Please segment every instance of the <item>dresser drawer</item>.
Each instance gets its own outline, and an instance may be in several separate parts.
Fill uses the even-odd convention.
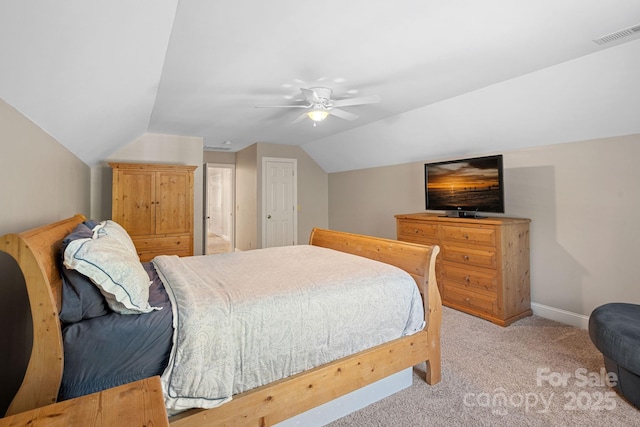
[[[140,257],[143,262],[152,258],[156,255],[168,255],[189,256],[193,255],[192,248],[193,246],[191,236],[164,236],[162,237],[146,237],[132,238],[135,246]]]
[[[402,221],[398,223],[397,229],[398,239],[399,240],[425,244],[438,244],[438,230],[439,226],[436,224],[428,224],[420,222]]]
[[[497,292],[497,270],[483,270],[471,268],[461,268],[455,264],[450,264],[444,261],[441,266],[442,272],[441,280],[445,280],[450,283],[466,289],[485,291],[494,294]]]
[[[455,306],[462,308],[493,315],[497,315],[496,297],[482,294],[457,288],[449,285],[446,281],[443,286],[445,301]]]
[[[481,228],[457,226],[442,226],[442,237],[444,241],[458,242],[462,242],[474,244],[485,245],[495,247],[496,245],[496,231],[494,227]]]
[[[476,266],[494,269],[497,267],[496,252],[489,249],[482,249],[477,247],[473,248],[464,247],[444,244],[443,247],[442,255],[443,260]]]
[[[188,251],[175,251],[171,253],[144,252],[137,252],[141,263],[152,261],[156,256],[163,255],[175,255],[179,257],[193,256],[192,251]]]

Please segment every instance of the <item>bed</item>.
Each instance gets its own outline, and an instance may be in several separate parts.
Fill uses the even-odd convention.
[[[233,395],[231,400],[210,409],[189,409],[171,417],[171,424],[178,426],[215,425],[272,425],[412,366],[426,361],[426,382],[432,385],[440,381],[440,341],[441,303],[435,280],[435,260],[440,248],[321,229],[313,229],[308,245],[313,248],[323,248],[371,259],[400,268],[409,274],[420,290],[426,327],[415,332],[333,360],[303,371]],[[32,314],[34,329],[33,348],[24,379],[8,410],[7,415],[39,407],[56,401],[60,388],[65,359],[62,330],[59,317],[62,285],[58,263],[61,241],[79,224],[86,220],[81,214],[67,219],[18,234],[4,235],[0,241],[0,248],[14,258],[24,275]]]

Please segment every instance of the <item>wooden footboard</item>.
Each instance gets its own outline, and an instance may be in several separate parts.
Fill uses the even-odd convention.
[[[435,280],[435,258],[439,251],[438,246],[427,246],[328,230],[314,229],[311,235],[310,244],[366,257],[397,266],[411,274],[423,295],[427,328],[413,335],[396,340],[235,396],[233,400],[217,408],[205,410],[193,409],[171,418],[171,423],[177,426],[249,425],[262,426],[274,424],[424,361],[427,361],[427,382],[432,385],[440,381],[440,342],[441,302]],[[32,352],[25,377],[6,414],[10,415],[55,402],[63,371],[63,346],[58,316],[61,297],[61,282],[58,267],[58,253],[62,239],[79,223],[85,219],[81,214],[71,218],[18,234],[9,234],[0,238],[0,248],[15,259],[24,275],[32,313],[34,332]]]
[[[170,418],[170,425],[177,427],[216,426],[268,426],[280,422],[422,362],[427,362],[426,382],[432,385],[438,383],[441,378],[440,332],[442,313],[441,299],[436,283],[435,262],[439,246],[427,246],[392,240],[315,228],[311,233],[310,244],[362,256],[397,266],[412,275],[423,296],[427,328],[413,335],[404,337],[281,380],[235,396],[230,402],[214,409],[193,409]]]
[[[310,244],[361,256],[393,265],[404,270],[413,277],[423,297],[425,317],[427,324],[429,354],[427,358],[422,360],[427,361],[427,383],[432,384],[439,383],[441,376],[440,332],[442,315],[442,308],[441,297],[436,283],[435,266],[436,258],[440,250],[439,246],[429,246],[337,231],[314,228],[311,233]]]
[[[429,346],[428,332],[422,331],[409,337],[405,337],[321,366],[235,396],[231,401],[212,409],[193,409],[170,418],[170,425],[182,427],[187,426],[269,426],[285,420],[398,372],[425,361],[425,351]]]

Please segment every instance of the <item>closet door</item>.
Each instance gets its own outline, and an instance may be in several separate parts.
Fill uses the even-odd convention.
[[[132,236],[155,234],[156,204],[156,180],[155,174],[144,170],[114,169],[114,174],[113,199],[112,198],[113,207],[112,212],[113,220],[122,225],[128,232]]]

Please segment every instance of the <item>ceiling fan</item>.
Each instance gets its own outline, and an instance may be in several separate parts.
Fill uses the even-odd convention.
[[[292,123],[297,123],[303,120],[307,117],[316,122],[322,121],[328,117],[328,115],[332,115],[342,119],[352,121],[358,119],[357,115],[336,107],[342,107],[360,105],[380,102],[380,97],[376,95],[363,97],[335,100],[331,99],[332,89],[324,87],[313,87],[311,88],[300,88],[300,90],[306,98],[307,103],[300,105],[286,105],[256,106],[259,108],[302,108],[310,110],[297,117]]]

